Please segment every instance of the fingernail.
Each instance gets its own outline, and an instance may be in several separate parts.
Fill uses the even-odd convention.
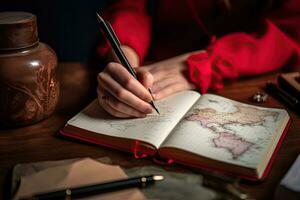
[[[154,92],[152,95],[155,100],[157,95],[155,93]]]

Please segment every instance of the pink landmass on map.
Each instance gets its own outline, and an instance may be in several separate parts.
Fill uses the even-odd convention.
[[[278,113],[270,111],[262,110],[256,108],[244,106],[236,106],[237,110],[234,112],[218,112],[214,109],[210,108],[198,109],[193,110],[193,113],[185,118],[186,120],[195,121],[199,121],[203,126],[207,126],[207,124],[214,123],[216,123],[222,126],[224,126],[230,124],[252,125],[256,123],[262,123],[265,119],[266,117],[270,116],[274,118],[275,120],[278,116]]]
[[[250,107],[251,106],[236,105],[236,110],[233,112],[219,112],[212,108],[193,109],[193,113],[186,117],[185,116],[185,120],[198,122],[204,127],[210,129],[213,133],[219,135],[212,140],[216,148],[222,148],[228,150],[232,155],[233,159],[237,159],[241,155],[251,148],[254,144],[254,143],[247,141],[241,137],[236,135],[236,134],[224,131],[215,131],[213,126],[208,126],[216,124],[226,130],[226,125],[232,125],[236,124],[244,126],[249,126],[264,122],[266,117],[272,117],[276,121],[279,113],[272,111]]]
[[[212,123],[211,119],[208,117],[203,116],[194,114],[191,114],[193,115],[187,117],[186,119],[190,121],[195,121],[199,122],[204,126],[205,126],[206,128],[207,124]]]
[[[234,160],[235,159],[236,159],[250,148],[254,143],[249,142],[238,136],[234,134],[226,132],[222,132],[221,134],[220,132],[218,137],[213,139],[213,142],[217,148],[222,148],[227,149],[232,155]]]

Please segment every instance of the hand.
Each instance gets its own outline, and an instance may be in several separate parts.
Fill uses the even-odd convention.
[[[103,72],[98,75],[98,99],[103,108],[112,115],[120,118],[137,117],[145,117],[154,110],[149,103],[152,99],[152,98],[147,88],[152,88],[154,99],[160,99],[180,91],[190,89],[196,89],[195,85],[189,82],[186,76],[187,68],[185,61],[191,53],[182,55],[146,66],[135,68],[139,79],[139,81],[135,80],[131,74],[120,64],[113,62],[108,64]],[[134,50],[130,55],[134,55]],[[130,50],[130,48],[126,50]]]
[[[152,99],[152,98],[149,92],[146,88],[152,87],[152,77],[147,71],[143,71],[139,70],[137,74],[140,80],[138,82],[121,64],[114,62],[110,62],[106,67],[103,72],[98,74],[98,88],[97,90],[99,103],[107,112],[114,116],[122,118],[135,117],[144,117],[148,114],[152,112],[152,108],[149,103]],[[128,59],[130,63],[134,66],[138,66],[138,57],[134,50],[128,47],[122,47],[124,52]]]
[[[121,48],[130,64],[131,64],[132,68],[133,66],[134,68],[139,66],[139,58],[136,52],[135,51],[135,50],[128,46],[122,45]],[[111,49],[108,54],[108,61],[111,62],[111,61],[115,62],[119,62],[119,61],[113,50]]]
[[[161,99],[175,93],[183,90],[194,89],[197,87],[190,82],[187,77],[187,66],[186,61],[187,57],[192,53],[188,53],[175,57],[143,67],[139,67],[137,70],[146,71],[150,72],[153,77],[153,84],[152,88],[153,95],[155,99]]]

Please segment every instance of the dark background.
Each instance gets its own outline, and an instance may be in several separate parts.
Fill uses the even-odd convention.
[[[87,62],[91,60],[95,57],[95,48],[101,36],[97,23],[95,12],[103,10],[107,4],[105,0],[0,0],[0,11],[25,11],[33,13],[37,16],[39,36],[41,42],[47,43],[56,51],[59,61]]]

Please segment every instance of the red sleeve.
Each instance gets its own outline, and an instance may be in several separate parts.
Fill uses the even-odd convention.
[[[121,44],[129,46],[136,50],[142,63],[147,53],[148,48],[150,44],[151,28],[151,19],[147,12],[146,4],[146,0],[140,0],[136,1],[132,0],[118,0],[111,4],[104,14],[104,18],[108,20],[111,24],[113,28],[121,43]],[[110,45],[105,41],[99,45],[97,51],[100,56],[105,56],[109,49],[110,49]]]
[[[280,10],[265,19],[265,29],[264,33],[256,33],[252,34],[242,33],[234,33],[226,35],[212,43],[207,49],[207,51],[197,54],[192,55],[186,60],[189,68],[189,79],[198,86],[203,94],[210,88],[219,89],[223,87],[223,80],[227,78],[236,78],[242,76],[255,75],[276,70],[284,66],[299,64],[300,46],[300,1],[296,0],[285,0],[284,4]]]

